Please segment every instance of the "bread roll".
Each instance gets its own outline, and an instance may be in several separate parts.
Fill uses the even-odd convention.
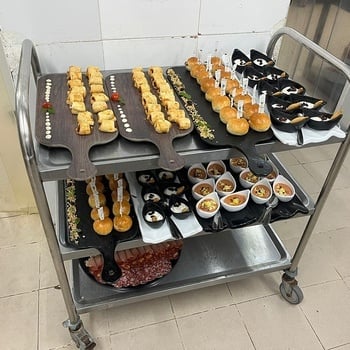
[[[210,76],[209,72],[205,70],[206,71],[200,71],[197,75],[196,79],[198,84],[200,84],[202,79],[206,78]]]
[[[98,193],[102,193],[104,190],[104,186],[102,182],[96,181],[95,184],[96,189]],[[93,194],[93,192],[91,186],[91,182],[89,182],[86,187],[86,193],[89,195]]]
[[[226,106],[221,109],[219,115],[221,122],[224,122],[222,123],[227,124],[228,121],[233,118],[237,118],[237,110],[234,108],[230,106]]]
[[[245,95],[241,93],[237,95],[234,98],[234,104],[237,105],[238,105],[238,101],[244,100],[244,104],[249,103],[251,103],[252,100],[250,95],[246,94]]]
[[[93,194],[88,197],[88,203],[91,208],[93,208],[106,205],[106,198],[104,194],[100,193],[98,195],[98,199],[99,203],[96,203],[95,198],[95,196]],[[100,205],[97,205],[98,204]]]
[[[125,200],[121,200],[123,201],[118,201],[113,203],[112,211],[115,216],[119,216],[125,214],[125,215],[129,215],[130,214],[131,206],[129,202]]]
[[[95,220],[100,220],[97,208],[93,208],[90,213],[90,216],[92,220],[97,221]],[[110,215],[110,211],[108,207],[106,206],[102,206],[103,210],[104,218],[106,218]]]
[[[205,98],[210,102],[211,102],[215,95],[216,96],[220,95],[221,92],[219,87],[211,87],[213,88],[209,88],[205,94]]]
[[[212,108],[215,112],[219,113],[222,108],[225,107],[230,106],[230,99],[225,95],[216,95],[218,96],[214,96],[212,100]]]
[[[207,92],[209,88],[215,87],[215,79],[211,77],[207,77],[203,79],[200,82],[201,91],[205,93]]]
[[[234,88],[239,88],[239,83],[236,79],[232,79],[228,78],[226,82],[226,93],[229,94],[231,93]]]
[[[191,57],[186,60],[185,65],[186,69],[190,71],[192,66],[199,63],[199,61],[198,57]]]
[[[103,220],[95,220],[93,224],[93,228],[96,233],[100,235],[106,235],[110,234],[113,229],[113,222],[111,218],[107,217]]]
[[[245,103],[243,107],[243,116],[248,120],[249,120],[251,116],[255,113],[257,113],[259,109],[259,105],[255,103],[256,104],[249,103]]]
[[[231,134],[233,135],[237,135],[239,136],[247,134],[247,133],[249,130],[249,124],[247,120],[243,118],[232,118],[227,122],[226,127],[227,131]]]
[[[271,125],[271,121],[269,116],[265,113],[255,113],[250,117],[249,122],[249,124],[252,129],[256,131],[261,132],[267,131],[270,127]]]
[[[206,66],[203,64],[198,63],[193,65],[190,71],[190,73],[193,78],[197,78],[197,75],[201,72],[206,71]]]
[[[220,65],[221,63],[221,58],[217,56],[212,56],[211,59],[211,64],[214,65]]]
[[[131,229],[131,228],[133,224],[132,218],[128,215],[122,215],[120,216],[114,217],[113,222],[114,229],[119,232],[125,232]]]

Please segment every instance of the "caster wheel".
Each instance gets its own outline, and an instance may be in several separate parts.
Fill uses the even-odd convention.
[[[285,286],[286,285],[282,282],[280,285],[280,292],[284,299],[288,302],[292,304],[299,304],[303,299],[303,293],[299,286],[296,285],[292,287],[288,287],[290,288],[290,293],[287,293]]]

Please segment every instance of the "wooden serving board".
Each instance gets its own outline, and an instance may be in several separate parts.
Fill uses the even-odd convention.
[[[272,139],[274,135],[271,129],[265,132],[257,132],[251,129],[245,136],[236,136],[227,132],[226,125],[221,122],[218,113],[213,111],[211,103],[206,100],[204,95],[196,81],[184,67],[173,67],[172,68],[180,78],[185,87],[186,92],[190,95],[192,100],[195,104],[197,110],[202,117],[209,125],[213,131],[214,137],[213,139],[205,138],[201,137],[202,140],[208,144],[218,147],[232,147],[238,149],[247,157],[249,164],[249,168],[256,174],[260,176],[265,176],[272,171],[270,164],[265,161],[256,151],[255,145],[259,143],[268,141]]]
[[[118,131],[111,133],[99,132],[96,114],[94,114],[95,123],[91,135],[78,135],[76,132],[77,121],[76,116],[72,114],[66,102],[68,88],[67,85],[67,78],[66,74],[50,74],[40,78],[38,82],[38,88],[36,108],[35,136],[40,144],[50,147],[62,147],[68,149],[72,156],[72,160],[67,172],[67,177],[76,180],[85,180],[96,175],[97,171],[94,165],[89,158],[89,152],[92,147],[98,145],[105,144],[114,140],[118,135]],[[46,124],[45,111],[42,106],[45,100],[46,79],[50,79],[52,83],[50,97],[50,102],[54,108],[54,113],[50,115],[51,131],[51,139],[47,139],[45,134],[46,130]],[[85,103],[87,110],[92,111],[90,100],[90,96],[86,77],[84,77],[84,84],[87,90],[87,95],[85,99]]]
[[[173,122],[169,133],[160,134],[156,132],[151,124],[147,119],[142,105],[140,92],[133,86],[132,73],[118,73],[106,77],[105,82],[109,95],[112,95],[111,76],[115,86],[121,97],[122,103],[111,101],[111,105],[117,118],[119,133],[125,138],[131,141],[140,142],[149,142],[154,144],[159,150],[159,168],[171,171],[175,171],[181,169],[185,163],[183,158],[177,154],[173,146],[173,140],[187,135],[193,131],[193,124],[191,120],[191,127],[186,130],[180,130],[177,125]],[[157,94],[153,91],[156,96]]]

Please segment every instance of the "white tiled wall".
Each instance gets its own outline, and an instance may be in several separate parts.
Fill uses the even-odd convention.
[[[19,37],[31,39],[37,46],[44,72],[64,72],[68,65],[75,64],[84,67],[90,64],[98,65],[103,69],[122,69],[140,65],[146,67],[150,65],[181,65],[187,57],[197,53],[200,48],[204,52],[212,52],[216,50],[229,53],[236,47],[246,51],[253,47],[263,51],[271,34],[285,19],[290,0],[190,0],[131,0],[127,1],[113,0],[63,0],[56,2],[41,0],[31,1],[7,0],[0,10],[0,25],[3,32],[15,33]]]

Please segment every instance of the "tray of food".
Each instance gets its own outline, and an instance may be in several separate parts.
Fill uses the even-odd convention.
[[[206,72],[204,64],[198,67],[204,67],[204,77],[200,79],[200,73],[192,73],[185,67],[174,67],[167,70],[167,74],[168,78],[181,98],[186,108],[194,121],[195,128],[203,141],[213,146],[220,147],[230,147],[238,149],[245,154],[250,161],[251,166],[251,170],[260,175],[267,175],[271,170],[270,166],[259,156],[256,150],[255,145],[261,142],[265,142],[271,140],[274,136],[270,126],[270,118],[263,114],[258,114],[258,110],[255,111],[256,117],[250,117],[249,121],[245,118],[237,118],[237,109],[232,105],[232,101],[228,95],[233,89],[237,92],[237,97],[242,93],[237,80],[226,78],[226,89],[223,94],[220,87],[215,86],[215,79],[205,76]],[[250,98],[250,105],[254,108],[258,105],[252,106],[252,102],[250,97],[247,93],[244,98]],[[197,82],[202,81],[202,86]]]
[[[139,228],[134,208],[128,188],[128,184],[125,178],[122,174],[112,174],[107,176],[101,176],[94,178],[87,182],[84,181],[66,180],[65,189],[65,199],[67,230],[66,244],[78,249],[91,248],[95,248],[100,251],[104,261],[104,267],[102,272],[102,276],[105,281],[113,282],[120,277],[121,270],[115,262],[114,255],[115,248],[119,242],[127,241],[138,237],[140,234]]]
[[[89,152],[92,147],[108,143],[114,140],[118,135],[114,114],[110,107],[110,100],[106,93],[104,78],[98,67],[89,66],[84,73],[79,67],[71,66],[66,74],[51,74],[41,77],[38,82],[38,89],[36,105],[35,136],[39,143],[48,147],[63,147],[70,151],[72,160],[67,172],[67,177],[72,179],[83,180],[93,177],[98,171],[89,159]]]
[[[117,118],[120,134],[125,138],[131,141],[140,142],[149,142],[155,145],[159,151],[159,167],[168,170],[177,170],[182,168],[184,164],[184,160],[176,152],[173,146],[173,140],[188,135],[193,129],[193,123],[180,103],[178,98],[170,85],[165,78],[161,67],[150,67],[149,69],[135,68],[132,72],[126,73],[111,74],[106,79],[106,84],[108,93],[111,97],[111,105]]]

